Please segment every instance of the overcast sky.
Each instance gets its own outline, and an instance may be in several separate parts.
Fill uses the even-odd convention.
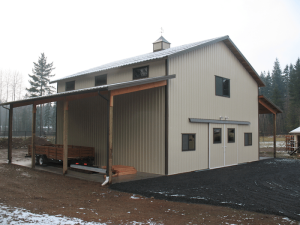
[[[29,0],[15,1],[0,0],[0,22],[1,26],[0,45],[0,70],[19,71],[27,82],[33,66],[33,62],[37,62],[39,56],[43,51],[50,62],[54,63],[56,78],[59,78],[114,61],[147,53],[152,51],[152,43],[160,37],[160,30],[162,26],[164,30],[163,36],[170,42],[172,47],[217,37],[228,35],[252,65],[257,72],[272,70],[275,59],[279,59],[282,69],[286,64],[295,63],[300,54],[300,0],[294,0],[231,0],[165,1],[123,1],[93,1],[89,0],[83,1],[53,1],[33,1]]]

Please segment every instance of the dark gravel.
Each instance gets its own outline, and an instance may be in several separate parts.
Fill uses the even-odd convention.
[[[218,169],[187,173],[148,179],[123,183],[114,184],[110,186],[111,189],[138,194],[149,197],[171,201],[205,204],[224,206],[263,213],[285,216],[300,221],[300,161],[291,159],[269,159],[245,164]]]

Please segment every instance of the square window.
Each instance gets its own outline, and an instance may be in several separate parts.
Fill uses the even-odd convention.
[[[235,129],[233,128],[228,128],[228,143],[235,143]]]
[[[222,134],[221,130],[223,129],[219,128],[213,128],[213,143],[215,144],[222,143],[221,136],[221,132]]]
[[[188,151],[195,150],[195,134],[182,134],[182,151]]]
[[[133,79],[138,79],[147,78],[149,75],[149,66],[143,66],[145,67],[134,68],[133,71]]]
[[[252,133],[244,133],[244,138],[245,146],[252,146]]]
[[[95,76],[95,86],[97,86],[106,85],[107,83],[107,74],[105,74],[103,75]]]
[[[68,81],[70,82],[66,82],[65,85],[65,91],[68,91],[75,90],[75,81]]]
[[[224,78],[217,76],[215,76],[215,93],[217,96],[230,97],[230,79]]]

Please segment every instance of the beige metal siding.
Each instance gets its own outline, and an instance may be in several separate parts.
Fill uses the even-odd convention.
[[[160,87],[152,89],[141,91],[114,97],[114,111],[113,142],[113,165],[121,165],[134,166],[138,171],[151,173],[164,174],[165,150],[164,119],[165,113],[164,109],[165,105],[164,87]],[[99,96],[70,102],[69,107],[69,144],[75,145],[95,147],[96,157],[96,165],[101,166],[106,165],[106,131],[107,127],[106,123],[107,113],[106,101]],[[58,143],[62,143],[63,105],[58,102],[58,122],[57,126],[58,132]]]
[[[191,170],[208,168],[208,163],[202,162],[205,156],[207,161],[207,139],[201,142],[201,149],[195,152],[198,156],[181,152],[181,147],[177,140],[182,132],[193,132],[203,124],[192,124],[188,122],[188,118],[214,119],[218,120],[220,116],[228,116],[229,120],[248,121],[252,124],[248,126],[242,126],[239,130],[239,134],[247,130],[253,133],[253,147],[245,147],[238,143],[242,151],[239,162],[258,160],[258,124],[258,107],[257,84],[222,41],[187,53],[175,56],[169,59],[169,74],[176,74],[176,79],[169,80],[169,174],[191,171]],[[215,75],[230,79],[230,98],[215,96]],[[197,133],[197,136],[202,135]]]
[[[94,87],[95,85],[95,76],[101,75],[103,74],[107,74],[107,83],[110,84],[124,82],[133,80],[133,68],[144,66],[149,66],[149,77],[152,77],[165,76],[165,60],[154,60],[154,61],[136,64],[137,65],[132,65],[124,67],[112,69],[107,71],[101,71],[101,72],[88,75],[81,76],[61,81],[58,81],[58,92],[62,92],[65,91],[65,82],[75,80],[75,88],[76,90],[85,88]]]
[[[161,50],[161,42],[153,44],[154,50],[154,51]]]
[[[163,42],[163,49],[166,49],[170,48],[170,44]]]

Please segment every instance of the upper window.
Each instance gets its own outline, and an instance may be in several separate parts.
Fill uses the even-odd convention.
[[[195,150],[195,134],[182,134],[182,151],[188,151]]]
[[[252,146],[252,133],[245,133],[244,136],[245,146]]]
[[[215,76],[215,94],[218,96],[230,97],[230,79],[224,78],[217,76]]]
[[[213,143],[215,144],[222,143],[221,136],[221,130],[223,129],[219,128],[213,128]]]
[[[95,86],[97,86],[106,85],[107,83],[107,74],[103,74],[105,75],[100,75],[95,77]]]
[[[235,129],[233,128],[228,128],[228,143],[235,143]]]
[[[66,82],[65,85],[65,91],[68,91],[75,90],[75,81],[68,81],[70,82]]]
[[[149,76],[149,66],[143,66],[145,67],[134,68],[133,71],[133,79],[137,79],[146,78]]]

